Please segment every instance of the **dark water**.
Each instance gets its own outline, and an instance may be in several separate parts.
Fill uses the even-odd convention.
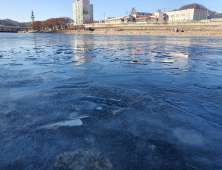
[[[91,150],[97,153],[102,153],[113,165],[118,170],[177,169],[222,169],[222,53],[222,37],[180,37],[87,35],[39,34],[2,34],[0,36],[0,169],[6,170],[25,169],[39,170],[56,169],[54,165],[56,157],[65,152],[73,152],[79,149]],[[70,117],[71,112],[75,118],[74,122]]]

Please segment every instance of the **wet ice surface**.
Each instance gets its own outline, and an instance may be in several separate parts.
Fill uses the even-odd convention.
[[[90,150],[101,153],[119,170],[141,169],[222,169],[222,50],[222,37],[199,37],[121,36],[87,35],[28,34],[0,34],[0,42],[0,146],[0,169],[14,170],[19,169],[35,170],[57,169],[53,166],[57,156],[65,152],[73,152],[79,149]]]

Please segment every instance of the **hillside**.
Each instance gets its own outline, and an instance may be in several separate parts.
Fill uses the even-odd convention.
[[[16,26],[16,24],[11,23],[4,20],[0,20],[0,25],[3,26]]]
[[[19,22],[11,20],[12,19],[4,19],[2,20],[13,24],[18,24]]]
[[[209,13],[217,13],[214,11],[212,11],[208,9],[204,6],[200,4],[194,3],[192,4],[190,4],[182,6],[180,9],[186,9],[191,8],[200,9],[204,9],[209,11]]]
[[[5,26],[13,26],[26,27],[30,25],[32,23],[30,22],[22,22],[14,21],[10,19],[2,19],[4,20],[0,20],[0,25]]]
[[[192,3],[194,4],[189,4],[181,7],[180,9],[194,8],[197,9],[208,9],[206,7],[200,4]]]

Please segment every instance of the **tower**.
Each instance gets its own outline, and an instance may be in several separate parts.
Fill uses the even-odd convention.
[[[33,10],[31,13],[31,18],[33,24],[35,18],[34,15]]]

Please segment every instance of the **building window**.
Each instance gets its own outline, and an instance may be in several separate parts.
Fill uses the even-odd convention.
[[[171,15],[171,17],[174,17],[174,15]]]
[[[179,17],[179,14],[177,14],[176,17]]]
[[[185,14],[182,14],[182,16],[185,16]]]

